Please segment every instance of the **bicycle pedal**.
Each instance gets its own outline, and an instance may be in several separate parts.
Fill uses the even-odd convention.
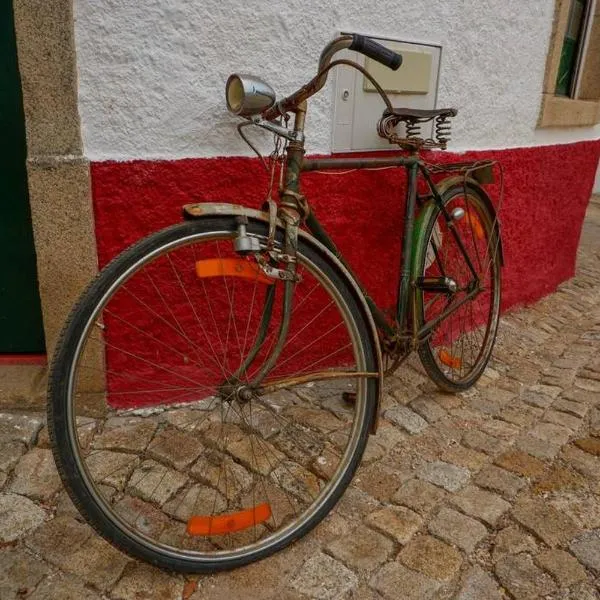
[[[352,404],[356,402],[356,393],[354,392],[343,392],[342,397],[345,403]]]

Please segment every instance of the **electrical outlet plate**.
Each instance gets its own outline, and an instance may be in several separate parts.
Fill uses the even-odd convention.
[[[403,55],[403,64],[397,71],[393,71],[377,62],[356,52],[346,51],[340,52],[339,58],[346,58],[352,60],[365,67],[374,77],[388,94],[393,105],[399,107],[431,109],[436,107],[442,49],[440,45],[396,40],[369,35],[373,39]],[[334,113],[332,139],[332,152],[370,151],[391,149],[389,142],[379,137],[376,130],[376,125],[385,107],[384,103],[370,82],[358,70],[342,66],[335,69],[334,90]],[[422,130],[425,136],[430,136],[432,131],[426,125]]]

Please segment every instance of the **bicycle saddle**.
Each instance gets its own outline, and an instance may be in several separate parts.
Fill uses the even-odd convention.
[[[395,108],[390,110],[386,108],[383,113],[383,117],[394,116],[403,119],[432,119],[438,117],[453,117],[457,115],[458,110],[453,108],[431,109]]]

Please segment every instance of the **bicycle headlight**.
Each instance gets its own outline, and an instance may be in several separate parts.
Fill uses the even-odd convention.
[[[275,92],[268,84],[259,78],[251,75],[245,75],[231,74],[227,81],[226,88],[226,100],[229,111],[237,115],[244,116],[248,116],[261,113],[272,106],[275,101]]]

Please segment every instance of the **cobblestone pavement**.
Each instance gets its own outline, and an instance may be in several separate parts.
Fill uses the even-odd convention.
[[[271,558],[230,573],[201,577],[174,576],[128,558],[100,539],[83,523],[66,497],[53,464],[42,413],[5,411],[0,416],[0,598],[133,600],[273,598],[280,600],[330,599],[477,600],[519,599],[588,600],[600,598],[600,387],[600,201],[590,205],[579,255],[577,276],[537,304],[504,317],[492,364],[474,390],[456,396],[437,393],[414,360],[388,380],[380,430],[370,441],[364,461],[352,485],[336,509],[306,538]]]

